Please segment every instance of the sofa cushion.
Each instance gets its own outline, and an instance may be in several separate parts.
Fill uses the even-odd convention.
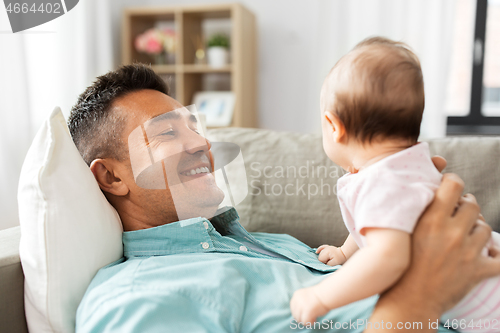
[[[457,174],[465,181],[465,186],[464,193],[472,193],[476,198],[481,208],[481,211],[487,221],[495,231],[500,232],[500,137],[450,137],[443,139],[431,140],[430,145],[431,153],[443,156],[447,159],[448,164],[444,172],[452,172]]]
[[[23,286],[24,280],[23,273],[19,258],[20,227],[14,227],[0,231],[0,324],[0,330],[5,332],[14,333],[24,333],[28,332],[24,311],[24,290]]]
[[[93,277],[100,268],[122,257],[122,229],[118,214],[108,202],[101,191],[92,173],[81,157],[71,138],[64,118],[60,109],[57,107],[38,132],[28,152],[21,172],[18,195],[21,234],[20,247],[20,255],[25,278],[25,306],[28,325],[30,333],[45,332],[60,332],[69,333],[75,331],[75,319],[77,307]]]

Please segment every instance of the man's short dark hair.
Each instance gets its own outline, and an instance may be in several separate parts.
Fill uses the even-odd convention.
[[[141,64],[125,65],[100,77],[79,96],[77,103],[72,108],[68,123],[69,129],[74,142],[87,165],[97,158],[113,158],[120,161],[128,156],[126,145],[120,138],[125,125],[124,116],[111,111],[112,103],[118,98],[132,92],[147,89],[155,90],[168,95],[169,89],[165,81],[148,66]]]

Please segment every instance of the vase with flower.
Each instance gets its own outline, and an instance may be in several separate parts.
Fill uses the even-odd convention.
[[[135,42],[135,47],[137,51],[151,55],[154,59],[154,63],[158,65],[169,63],[175,63],[175,32],[170,29],[165,29],[161,30],[156,28],[151,28],[136,37]]]

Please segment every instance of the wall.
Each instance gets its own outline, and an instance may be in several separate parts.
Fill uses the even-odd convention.
[[[260,127],[270,129],[309,133],[319,131],[319,84],[310,84],[317,81],[315,54],[317,46],[318,1],[300,0],[239,0],[242,4],[252,11],[256,17],[258,30],[258,107]],[[114,50],[120,50],[121,32],[121,16],[123,8],[130,6],[157,6],[222,3],[235,1],[193,0],[125,0],[121,1],[113,1],[111,10],[113,31]],[[120,52],[116,52],[115,63],[120,64]]]

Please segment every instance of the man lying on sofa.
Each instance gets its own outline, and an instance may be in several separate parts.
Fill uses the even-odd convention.
[[[213,179],[210,146],[196,130],[196,120],[185,112],[171,112],[183,106],[168,95],[168,89],[162,79],[146,66],[132,65],[122,67],[101,77],[81,95],[68,120],[73,140],[110,203],[116,208],[123,224],[124,258],[100,270],[91,283],[78,309],[76,332],[286,332],[303,326],[293,321],[289,307],[290,298],[296,289],[316,283],[336,269],[320,262],[311,248],[288,235],[249,233],[239,224],[236,211],[231,209],[221,213],[217,209],[224,196]],[[480,252],[487,241],[491,230],[481,219],[478,206],[472,195],[460,196],[464,186],[458,177],[450,174],[445,176],[433,202],[423,215],[413,236],[413,254],[411,267],[396,285],[379,298],[375,296],[332,311],[321,319],[321,329],[371,332],[381,327],[411,325],[420,332],[435,332],[440,314],[450,308],[480,280],[500,273],[500,256],[496,251],[491,258],[480,257]],[[154,137],[148,136],[147,144],[152,162],[154,158],[151,148],[173,157],[162,165],[168,182],[164,189],[139,185],[135,162],[131,163],[130,140],[134,131],[146,135],[145,123],[153,119],[162,119],[161,130]],[[437,157],[434,164],[442,170],[446,162]]]

